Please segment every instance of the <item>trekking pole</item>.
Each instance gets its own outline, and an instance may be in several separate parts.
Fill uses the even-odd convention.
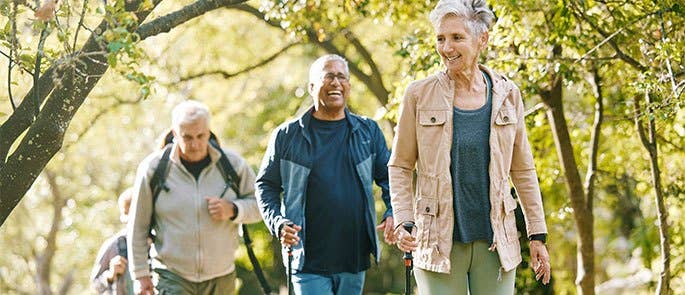
[[[288,295],[292,295],[293,293],[292,278],[292,263],[293,261],[292,246],[288,246],[287,248],[288,262],[288,268],[287,273],[288,271],[287,285],[288,291]],[[291,227],[295,224],[291,222],[287,222],[285,225],[289,226],[287,227]]]
[[[413,260],[412,251],[404,252],[403,256],[405,267],[405,295],[411,295],[412,291],[411,288],[411,275],[413,267]],[[415,224],[408,222],[402,223],[402,225],[405,230],[411,235],[414,225]]]

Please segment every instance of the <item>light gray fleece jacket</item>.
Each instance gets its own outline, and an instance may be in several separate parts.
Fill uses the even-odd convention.
[[[166,269],[192,282],[201,282],[231,273],[235,268],[234,262],[235,252],[239,244],[238,228],[240,223],[254,223],[260,221],[261,217],[254,195],[255,174],[245,160],[234,152],[223,149],[239,177],[240,198],[228,187],[222,197],[233,202],[238,207],[238,214],[235,219],[221,222],[212,220],[207,209],[206,196],[219,196],[224,190],[225,182],[217,163],[220,157],[220,152],[209,145],[210,164],[201,173],[197,181],[180,161],[178,145],[174,144],[169,163],[170,170],[166,180],[168,191],[161,190],[152,213],[152,195],[150,187],[150,180],[163,154],[163,150],[152,153],[139,165],[136,177],[129,221],[127,225],[130,273],[133,279],[151,275],[148,260],[149,247],[147,241],[153,213],[156,221],[154,228],[155,232],[153,259],[153,267]]]

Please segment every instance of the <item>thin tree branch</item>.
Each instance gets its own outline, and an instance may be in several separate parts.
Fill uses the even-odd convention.
[[[9,61],[15,64],[16,65],[21,65],[20,63],[10,57],[10,55],[6,53],[1,50],[0,51],[0,55],[2,55],[9,59]],[[27,69],[23,67],[20,67],[25,73],[30,75],[33,76],[33,72],[32,72]]]
[[[545,104],[541,102],[541,103],[536,104],[535,106],[530,109],[525,111],[524,113],[524,117],[537,113],[540,110],[545,108],[546,107]]]
[[[371,82],[377,90],[382,96],[378,97],[380,102],[383,107],[388,103],[389,93],[390,92],[384,91],[386,88],[383,84],[382,75],[378,67],[370,53],[361,43],[361,42],[354,34],[350,29],[344,29],[343,32],[343,36],[352,44],[355,49],[362,57],[371,69],[371,75],[366,77],[371,78]]]
[[[207,71],[186,76],[179,79],[180,82],[184,82],[190,80],[210,75],[221,75],[225,79],[229,79],[236,76],[246,73],[263,66],[271,62],[292,47],[300,43],[290,43],[280,50],[267,58],[255,64],[251,65],[236,72],[230,73],[223,70],[219,70]]]
[[[659,134],[657,134],[657,139],[662,142],[667,144],[673,147],[675,151],[682,153],[685,153],[685,146],[680,145],[666,138],[666,137]]]
[[[575,59],[575,63],[585,60],[588,56],[598,49],[603,45],[608,42],[614,37],[618,35],[619,33],[623,31],[624,28],[620,28],[620,29],[610,35],[603,40],[594,47],[587,52],[580,58],[576,60]]]
[[[179,10],[153,20],[140,26],[136,31],[142,40],[155,35],[168,32],[172,29],[190,20],[202,15],[207,12],[223,7],[227,7],[246,2],[248,0],[201,0],[186,6]]]
[[[667,67],[674,97],[675,98],[679,97],[678,96],[676,83],[674,75],[671,64],[670,57],[666,48],[663,49],[666,53],[666,63]],[[662,33],[661,35],[661,39],[662,43],[666,44],[667,33],[665,29],[664,21],[663,16],[663,12],[660,10],[658,14],[660,21],[660,25]]]
[[[639,137],[644,147],[650,147],[651,145],[645,133],[644,127],[641,121],[642,121],[642,116],[644,116],[640,108],[640,102],[639,95],[635,95],[634,98],[634,110],[635,114],[634,119]]]
[[[49,24],[47,22],[45,25],[46,27],[42,29],[38,45],[35,63],[34,69],[33,80],[34,83],[33,88],[37,88],[39,84],[40,73],[41,65],[41,61],[44,54],[43,50],[45,41],[50,32],[48,29]],[[40,102],[41,100],[39,96],[38,92],[34,92],[33,98],[35,107],[34,119],[37,117],[40,111]]]
[[[71,269],[65,276],[59,289],[57,293],[57,294],[62,295],[66,295],[72,286],[74,281],[74,274],[75,270]]]
[[[363,72],[357,63],[349,63],[348,65],[351,73],[363,82],[367,87],[376,97],[378,101],[383,107],[387,104],[389,93],[382,83],[377,82],[382,81],[382,77],[380,75],[377,80]],[[351,60],[344,52],[333,43],[331,38],[323,40],[319,40],[318,34],[311,28],[306,28],[305,33],[307,37],[312,43],[316,44],[322,48],[327,52],[332,54],[336,54],[346,58],[348,61]],[[273,27],[285,30],[281,25],[281,23],[273,19],[266,19],[266,15],[257,9],[249,5],[242,4],[234,6],[234,8],[248,13],[267,23]],[[361,42],[357,44],[361,47]]]
[[[10,51],[8,57],[9,61],[8,62],[8,68],[7,81],[8,95],[13,111],[16,111],[16,106],[13,98],[12,91],[12,79],[11,74],[12,76],[13,61],[12,57],[17,46],[16,29],[17,7],[18,5],[16,1],[14,1],[11,9],[10,18],[11,25],[10,36]]]
[[[596,65],[592,65],[591,79],[590,83],[592,83],[594,95],[596,99],[595,108],[595,116],[591,136],[590,154],[588,160],[589,164],[587,170],[585,184],[584,183],[586,194],[586,206],[587,210],[592,210],[595,191],[597,172],[597,159],[599,151],[599,145],[601,133],[601,127],[603,120],[604,111],[602,87],[602,80]]]
[[[647,67],[643,65],[634,58],[630,56],[623,52],[613,38],[609,38],[611,35],[606,32],[586,16],[586,14],[573,2],[571,2],[573,7],[574,15],[579,19],[583,20],[587,23],[596,31],[605,38],[614,50],[619,57],[624,61],[635,68],[641,71],[645,71]],[[625,26],[626,27],[635,23],[653,14],[646,14],[630,23]]]
[[[45,169],[44,173],[52,198],[52,205],[53,213],[51,226],[45,238],[46,242],[46,245],[41,254],[36,256],[36,279],[39,290],[41,294],[52,294],[50,281],[51,275],[53,258],[58,248],[56,240],[59,231],[59,227],[62,221],[62,211],[66,204],[67,198],[64,198],[62,192],[57,183],[55,174],[50,169]]]
[[[89,120],[89,124],[77,135],[76,139],[65,145],[63,148],[65,152],[67,151],[77,143],[81,140],[81,139],[95,124],[101,117],[117,108],[118,108],[124,105],[130,105],[139,103],[143,99],[141,98],[134,101],[129,101],[121,99],[117,99],[116,103],[115,103],[100,110],[94,117]]]
[[[72,47],[75,51],[77,43],[79,34],[79,33],[82,27],[84,27],[83,23],[85,18],[85,15],[87,11],[87,5],[88,1],[87,0],[83,0],[83,4],[78,24],[76,27]]]

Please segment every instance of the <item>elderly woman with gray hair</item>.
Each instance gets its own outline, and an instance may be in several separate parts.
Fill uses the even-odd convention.
[[[545,246],[547,230],[540,191],[524,120],[524,105],[518,87],[505,77],[478,63],[479,56],[486,47],[494,15],[483,0],[442,0],[429,15],[435,30],[436,48],[446,70],[410,84],[401,103],[396,133],[389,162],[390,190],[399,248],[404,251],[414,251],[415,277],[420,294],[514,294],[515,268],[522,260],[514,213],[518,202],[509,194],[511,183],[516,187],[525,217],[531,252],[532,266],[537,278],[547,285],[551,274],[549,255]],[[415,229],[411,235],[401,225],[415,222]]]

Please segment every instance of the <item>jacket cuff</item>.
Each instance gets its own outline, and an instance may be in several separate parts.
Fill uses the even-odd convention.
[[[393,213],[392,208],[388,208],[383,215],[382,218],[381,222],[382,222],[388,217],[393,217]]]
[[[527,221],[526,224],[526,232],[529,237],[534,235],[537,234],[547,234],[548,232],[546,224],[544,220],[543,218],[543,220],[539,220]]]
[[[238,205],[234,202],[232,202],[233,209],[234,215],[228,219],[234,222],[238,218],[239,214],[241,211]]]
[[[394,209],[393,212],[393,216],[396,227],[404,223],[405,222],[409,222],[414,223],[413,214],[413,210],[402,210]]]
[[[543,233],[539,234],[534,234],[530,236],[529,235],[529,240],[531,241],[535,240],[540,241],[544,244],[546,243],[547,234]]]

